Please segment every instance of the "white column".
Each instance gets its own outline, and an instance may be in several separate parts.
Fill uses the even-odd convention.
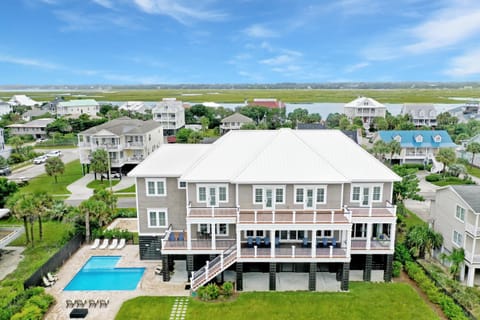
[[[393,250],[394,250],[395,246],[396,230],[396,222],[395,222],[391,224],[390,233],[390,249]]]
[[[241,255],[241,232],[238,225],[236,225],[236,237],[237,253],[237,257],[238,259]]]
[[[469,267],[467,279],[467,286],[472,287],[474,286],[475,271],[476,269],[474,267],[470,266]]]
[[[463,262],[460,267],[460,282],[464,282],[465,280],[465,265]]]
[[[187,249],[190,250],[192,249],[192,232],[191,223],[187,223]]]
[[[373,227],[371,223],[367,223],[367,233],[366,248],[368,251],[371,247],[372,230],[372,226]]]
[[[273,229],[271,230],[270,231],[270,238],[271,250],[270,255],[273,259],[275,256],[276,242],[275,239],[275,230]]]
[[[316,256],[316,247],[317,241],[316,234],[316,230],[313,230],[312,228],[311,233],[312,231],[311,241],[311,245],[312,249],[311,252],[312,258],[315,258]]]
[[[350,257],[351,253],[351,231],[347,230],[346,235],[347,252],[346,253],[347,257]]]
[[[211,233],[212,245],[212,249],[215,250],[216,248],[216,225],[217,224],[213,223],[211,225]]]

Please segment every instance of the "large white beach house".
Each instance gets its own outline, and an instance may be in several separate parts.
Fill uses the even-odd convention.
[[[282,129],[271,131],[230,131],[211,145],[189,144],[163,145],[129,173],[136,179],[140,259],[162,260],[164,280],[168,282],[175,260],[186,260],[186,267],[191,288],[195,290],[226,270],[235,274],[236,290],[243,290],[252,272],[264,274],[266,289],[281,290],[278,278],[285,272],[294,272],[301,277],[296,283],[304,289],[323,291],[320,277],[331,277],[341,290],[348,290],[350,270],[359,270],[362,280],[371,281],[372,270],[382,272],[384,281],[390,281],[395,238],[396,208],[392,203],[393,184],[399,177],[341,132],[336,130],[301,130]]]

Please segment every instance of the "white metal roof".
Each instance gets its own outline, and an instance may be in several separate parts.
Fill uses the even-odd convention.
[[[345,103],[345,107],[350,108],[360,108],[364,107],[377,108],[386,108],[384,105],[375,100],[371,98],[365,97],[358,97],[358,98],[346,104]]]
[[[203,155],[213,145],[197,144],[164,144],[150,155],[132,170],[128,175],[135,177],[179,177]]]

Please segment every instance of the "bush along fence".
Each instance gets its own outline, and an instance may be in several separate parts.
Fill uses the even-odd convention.
[[[54,255],[45,263],[31,276],[24,282],[24,289],[26,289],[35,286],[41,286],[43,283],[42,277],[45,276],[48,272],[52,272],[56,270],[61,266],[62,266],[67,259],[80,248],[84,240],[84,236],[80,234],[77,234],[70,240]]]
[[[471,313],[456,302],[450,294],[441,287],[437,286],[438,285],[424,270],[422,266],[415,262],[404,245],[397,245],[395,255],[396,262],[399,262],[404,266],[405,270],[410,278],[415,281],[420,288],[427,296],[431,302],[439,305],[448,319],[457,320],[461,320],[476,319]]]

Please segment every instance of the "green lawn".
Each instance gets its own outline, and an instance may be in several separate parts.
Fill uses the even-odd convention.
[[[31,193],[41,191],[45,191],[52,195],[57,194],[70,194],[66,187],[67,186],[82,177],[82,170],[79,159],[65,164],[65,170],[64,174],[58,176],[58,183],[55,183],[54,177],[48,176],[46,173],[31,179],[28,184],[20,189],[20,193]]]
[[[475,167],[468,165],[467,166],[466,165],[467,169],[468,174],[469,174],[476,177],[480,178],[480,168]]]
[[[289,319],[326,319],[330,320],[357,319],[383,320],[388,319],[417,319],[439,319],[436,315],[422,300],[415,291],[408,284],[398,283],[350,283],[350,292],[346,293],[287,292],[267,292],[241,293],[237,300],[230,302],[206,303],[191,298],[185,319],[206,320],[214,320]],[[175,297],[138,297],[124,303],[115,319],[119,320],[128,319],[156,319],[160,320],[169,319]]]
[[[98,180],[94,180],[87,184],[88,189],[89,188],[94,189],[105,189],[110,187],[110,183],[109,180],[102,180],[104,181]],[[116,185],[121,181],[119,180],[111,180],[111,183],[112,187]]]
[[[119,193],[134,193],[136,192],[136,188],[135,184],[131,186],[117,191],[115,192]]]

